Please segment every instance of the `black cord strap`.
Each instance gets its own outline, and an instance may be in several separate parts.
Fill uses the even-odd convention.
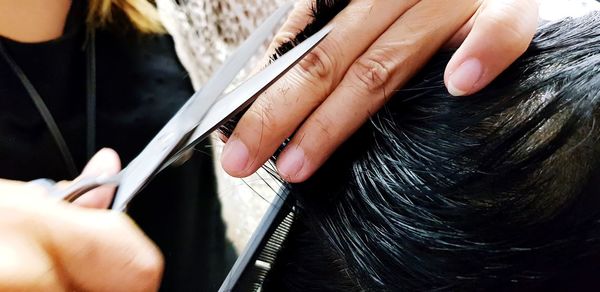
[[[78,173],[73,157],[69,148],[66,143],[62,134],[49,110],[38,92],[23,71],[7,52],[2,41],[0,39],[0,53],[14,73],[19,79],[41,115],[55,141],[55,142],[59,149],[68,171],[71,176],[75,177]]]
[[[87,141],[86,141],[88,160],[92,157],[96,151],[96,103],[97,105],[96,96],[96,58],[95,29],[91,28],[88,31],[88,37],[86,43],[87,72],[86,83],[86,93],[87,99],[86,103],[87,123]]]

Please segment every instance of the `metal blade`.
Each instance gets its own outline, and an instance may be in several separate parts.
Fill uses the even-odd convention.
[[[290,69],[320,43],[332,30],[332,26],[327,26],[317,33],[310,37],[282,56],[254,76],[247,80],[234,90],[221,98],[213,105],[205,117],[197,127],[189,138],[187,145],[183,146],[180,151],[177,152],[160,168],[163,169],[180,158],[187,151],[203,140],[211,133],[253,102],[258,96]]]
[[[122,172],[123,177],[122,182],[119,186],[113,205],[113,209],[125,210],[127,204],[142,187],[156,174],[163,163],[177,148],[192,132],[221,94],[255,54],[258,49],[271,37],[275,29],[285,17],[293,5],[289,2],[278,9],[262,24],[248,38],[211,78],[202,89],[194,94],[152,140],[146,147]]]

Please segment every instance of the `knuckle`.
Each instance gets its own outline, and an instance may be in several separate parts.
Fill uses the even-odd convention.
[[[357,86],[368,93],[380,92],[380,91],[385,89],[385,87],[390,81],[396,67],[396,63],[391,56],[391,53],[384,49],[374,49],[358,59],[352,67],[349,72],[356,82],[355,86]]]
[[[329,116],[324,114],[319,114],[321,115],[316,115],[314,120],[313,122],[317,131],[318,131],[317,136],[318,137],[324,141],[328,141],[333,138],[334,138],[334,136],[331,130],[332,129],[334,124],[332,120]]]
[[[322,46],[318,46],[307,54],[298,64],[303,77],[308,81],[322,86],[324,84],[329,87],[333,84],[333,80],[335,72],[335,62],[331,52]]]
[[[154,255],[146,256],[141,256],[136,259],[136,263],[132,270],[135,272],[135,278],[138,279],[139,287],[139,291],[155,291],[159,286],[163,271],[164,264],[164,260],[162,255],[154,253]]]
[[[133,235],[130,247],[135,251],[131,254],[131,258],[127,263],[127,268],[129,275],[134,281],[135,285],[134,290],[139,291],[156,291],[160,283],[164,267],[164,259],[161,253],[158,249],[149,239],[144,236],[142,232],[133,221],[130,217],[123,213],[111,212],[109,221],[118,228],[112,230],[122,230],[123,234],[128,234]]]
[[[507,10],[503,13],[499,13],[495,15],[491,15],[486,21],[488,21],[490,26],[501,41],[497,42],[501,45],[504,51],[509,52],[518,53],[524,51],[528,45],[533,33],[526,23],[520,20],[516,20],[510,15],[518,12]]]
[[[123,213],[119,212],[103,212],[102,215],[107,216],[106,222],[111,225],[123,228],[130,228],[135,226],[132,221],[128,216]]]
[[[523,31],[519,29],[518,25],[506,18],[502,17],[493,17],[488,20],[492,25],[494,27],[499,31],[500,31],[502,35],[506,39],[502,40],[508,44],[514,45],[520,43],[522,39],[526,38],[526,37]]]

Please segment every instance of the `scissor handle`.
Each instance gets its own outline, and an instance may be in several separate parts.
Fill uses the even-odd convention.
[[[73,202],[84,194],[98,187],[106,185],[111,185],[118,186],[121,180],[121,175],[117,174],[118,175],[108,175],[104,176],[88,177],[82,178],[74,182],[65,188],[60,188],[55,184],[51,189],[49,193],[51,197],[61,200],[69,202]]]

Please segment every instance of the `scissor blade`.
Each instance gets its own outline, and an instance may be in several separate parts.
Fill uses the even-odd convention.
[[[123,210],[129,202],[158,171],[160,167],[176,149],[183,142],[187,141],[187,137],[199,123],[216,100],[255,54],[272,35],[275,29],[291,8],[292,4],[288,3],[278,9],[262,24],[248,38],[211,78],[200,91],[196,92],[182,107],[161,130],[145,148],[122,172],[123,178],[114,200],[113,209]]]
[[[187,151],[203,140],[211,133],[253,102],[262,92],[275,82],[320,43],[332,30],[332,26],[327,26],[317,33],[307,39],[279,58],[257,74],[247,80],[234,90],[219,99],[210,109],[205,117],[191,135],[188,140],[187,145],[183,146],[180,151],[171,156],[160,169],[163,169],[180,158]]]
[[[222,94],[235,78],[238,74],[248,63],[251,59],[256,54],[257,50],[263,46],[268,38],[273,35],[274,30],[291,9],[293,5],[292,3],[286,3],[278,9],[266,20],[237,48],[235,53],[218,69],[204,85],[202,90],[196,93],[196,97],[191,98],[191,103],[188,116],[192,119],[193,126],[197,126],[200,120],[202,120],[210,108]]]

